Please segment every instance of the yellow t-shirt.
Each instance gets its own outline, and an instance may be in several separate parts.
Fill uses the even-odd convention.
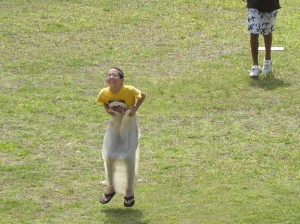
[[[137,100],[142,98],[141,91],[132,86],[128,85],[122,85],[121,89],[116,93],[112,93],[109,88],[110,87],[107,87],[101,90],[98,96],[97,101],[99,103],[109,104],[113,102],[117,102],[124,103],[129,107],[135,105],[135,104]]]

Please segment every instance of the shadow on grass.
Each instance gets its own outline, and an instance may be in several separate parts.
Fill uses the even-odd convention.
[[[278,78],[277,79],[273,73],[269,73],[267,74],[263,74],[261,75],[257,78],[251,78],[250,81],[251,86],[267,90],[272,90],[279,87],[286,87],[291,85],[287,83],[286,83],[282,80]]]
[[[109,208],[107,209],[103,209],[103,213],[106,215],[106,219],[105,223],[123,223],[123,224],[128,223],[141,224],[146,222],[143,222],[143,217],[144,219],[143,213],[139,210],[132,208],[119,208],[111,209],[113,208]]]

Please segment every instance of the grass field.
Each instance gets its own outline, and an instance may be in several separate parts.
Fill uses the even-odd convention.
[[[282,5],[274,34],[274,46],[283,46],[286,50],[273,52],[273,73],[254,80],[248,77],[251,61],[249,38],[246,28],[246,10],[244,1],[206,0],[126,0],[44,1],[22,0],[1,0],[0,5],[0,104],[0,168],[1,174],[0,223],[146,223],[279,223],[292,224],[300,222],[300,137],[300,48],[299,33],[300,9],[298,0],[280,0]],[[112,66],[117,66],[125,70],[125,83],[133,85],[145,92],[147,97],[138,114],[142,133],[139,176],[141,180],[136,189],[136,205],[130,209],[123,207],[123,195],[117,195],[108,205],[100,205],[99,199],[103,191],[100,181],[104,179],[104,170],[100,151],[105,129],[110,118],[96,101],[99,90],[105,86],[103,81],[107,70]],[[263,61],[263,51],[259,59]]]

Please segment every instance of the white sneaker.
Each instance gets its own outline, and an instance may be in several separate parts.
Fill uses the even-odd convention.
[[[262,66],[262,71],[265,73],[270,73],[272,70],[272,60],[264,60],[263,67]]]
[[[261,70],[259,66],[257,65],[253,65],[251,69],[249,74],[251,78],[252,77],[258,77],[261,72]]]

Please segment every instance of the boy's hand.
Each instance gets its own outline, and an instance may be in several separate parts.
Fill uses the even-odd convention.
[[[113,110],[110,108],[105,108],[107,113],[113,116],[114,114],[115,116],[117,112]]]
[[[120,106],[116,106],[111,108],[106,104],[104,104],[104,107],[107,113],[113,116],[114,115],[116,115],[118,113],[125,113],[126,110],[124,109]]]
[[[132,116],[134,116],[137,110],[138,109],[134,106],[132,106],[127,110],[131,110],[130,111],[129,115]]]

